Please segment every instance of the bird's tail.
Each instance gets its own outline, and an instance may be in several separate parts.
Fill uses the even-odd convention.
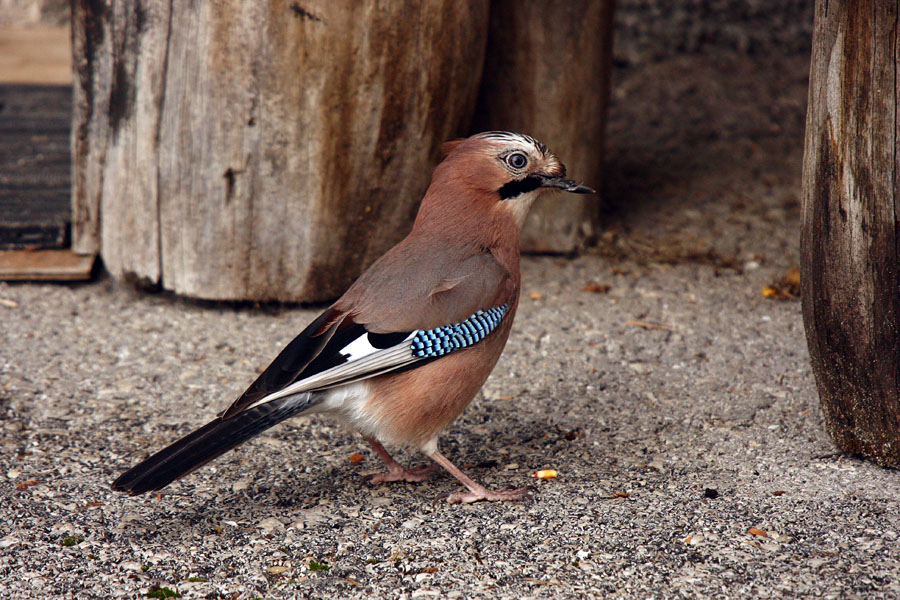
[[[320,403],[325,397],[321,392],[307,392],[278,399],[246,410],[226,419],[220,417],[156,453],[118,477],[111,485],[114,490],[136,495],[161,489],[173,481],[186,475],[276,424],[311,408]]]

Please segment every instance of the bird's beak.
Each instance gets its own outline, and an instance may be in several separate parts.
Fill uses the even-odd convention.
[[[580,194],[592,194],[597,192],[594,189],[577,183],[573,180],[565,179],[560,176],[540,175],[542,183],[540,187],[545,188],[553,188],[562,190],[568,192]]]

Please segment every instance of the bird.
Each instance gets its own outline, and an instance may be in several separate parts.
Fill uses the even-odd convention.
[[[134,495],[161,489],[280,422],[297,415],[322,414],[334,416],[360,433],[386,465],[386,471],[369,479],[371,483],[423,481],[441,466],[467,489],[446,496],[451,503],[518,500],[528,496],[527,488],[492,490],[473,480],[438,450],[438,438],[475,397],[496,364],[506,344],[517,309],[521,285],[519,237],[531,204],[547,191],[593,194],[595,190],[565,178],[567,169],[546,146],[529,135],[492,130],[442,144],[443,158],[436,167],[409,234],[370,266],[344,293],[291,341],[238,399],[209,423],[154,454],[121,475],[112,484],[112,489]],[[434,461],[430,466],[409,470],[393,459],[383,444],[421,451]]]

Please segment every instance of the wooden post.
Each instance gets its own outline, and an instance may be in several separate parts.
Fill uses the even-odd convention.
[[[364,268],[408,231],[443,141],[464,134],[474,110],[487,36],[488,0],[400,2],[369,0],[276,0],[271,2],[109,1],[74,0],[73,39],[76,67],[73,161],[74,242],[77,251],[99,253],[114,276],[145,281],[193,297],[226,300],[323,301],[340,294]]]
[[[898,67],[898,3],[878,0],[817,0],[804,160],[801,252],[803,317],[812,364],[829,433],[841,450],[862,455],[883,465],[900,467],[900,222],[900,153]]]
[[[597,189],[601,188],[606,116],[610,85],[613,0],[494,0],[491,4],[491,20],[482,86],[475,124],[477,130],[499,129],[529,133],[546,144],[565,162],[571,176]],[[565,197],[551,196],[542,199],[533,207],[522,236],[522,250],[534,252],[568,253],[578,249],[595,236],[598,226],[600,199],[596,196]]]

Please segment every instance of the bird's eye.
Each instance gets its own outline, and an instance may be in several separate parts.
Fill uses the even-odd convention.
[[[514,169],[518,170],[524,168],[528,164],[528,160],[525,154],[520,152],[516,152],[507,156],[506,159],[507,164]]]

